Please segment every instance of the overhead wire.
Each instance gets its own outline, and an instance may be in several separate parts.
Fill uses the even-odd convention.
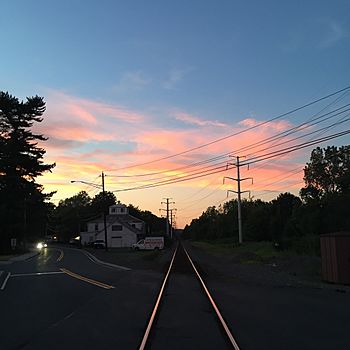
[[[298,132],[304,129],[308,128],[319,123],[308,124],[312,121],[320,120],[321,123],[327,120],[345,112],[349,110],[349,109],[344,110],[336,114],[326,118],[323,117],[340,110],[348,106],[348,104],[330,112],[317,118],[311,118],[306,122],[303,123],[298,126],[284,132],[281,135],[285,134],[285,136],[292,134],[291,130],[295,130]],[[263,184],[264,187],[273,185],[282,181],[302,171],[298,166],[296,169],[292,169],[286,173],[291,175],[283,176],[285,174],[280,175],[265,179],[263,181],[282,176],[279,180],[272,182],[268,184]],[[317,130],[302,136],[305,137],[309,135],[317,133],[317,137],[318,136],[323,133],[324,133],[349,119],[346,119],[349,114],[345,115],[347,116],[341,118],[340,120],[333,124],[329,126]],[[290,140],[286,142],[290,142],[297,139],[302,138],[300,137]],[[254,186],[253,190],[257,190],[259,193],[259,187],[257,188],[253,185]],[[274,192],[280,192],[278,191],[263,190],[263,191]],[[304,183],[299,181],[296,184]],[[188,209],[188,206],[182,209]],[[329,106],[335,102],[334,100]],[[272,146],[275,147],[280,144]],[[290,184],[290,186],[294,184]]]
[[[129,175],[106,175],[112,177],[128,178],[139,177],[143,177],[164,174],[176,171],[198,166],[229,157],[231,154],[240,152],[250,150],[262,145],[267,144],[272,141],[276,141],[292,134],[308,128],[335,117],[350,110],[350,108],[343,110],[345,107],[349,107],[350,103],[324,114],[317,117],[314,116],[307,121],[288,129],[274,135],[253,143],[211,158],[172,169],[155,172],[141,174]],[[152,181],[156,179],[151,178],[146,180]],[[312,121],[315,121],[311,124],[307,124]],[[318,115],[319,113],[315,114]]]
[[[331,97],[335,96],[350,89],[350,85],[344,88],[327,95],[298,107],[269,119],[269,120],[261,122],[245,129],[217,139],[212,141],[174,154],[149,161],[115,169],[116,170],[123,170],[137,167],[154,163],[172,158],[195,151],[196,150],[204,148],[211,145],[233,137],[257,128],[289,115],[306,108],[316,104]]]
[[[281,143],[275,144],[265,148],[259,150],[256,152],[261,152],[269,149],[277,147],[281,145],[286,144],[311,135],[317,133],[321,131],[327,131],[330,129],[343,123],[350,120],[349,118],[347,118],[350,114],[350,113],[345,116],[341,118],[341,120],[328,126],[322,128],[302,135],[288,140]],[[247,155],[245,156],[248,157],[254,154],[255,153],[252,153]],[[346,118],[348,119],[343,119]]]
[[[185,178],[192,175],[196,175],[204,171],[208,171],[217,170],[219,165],[223,163],[221,162],[219,163],[213,164],[210,166],[205,167],[199,170],[194,170],[189,172],[185,175],[181,175],[174,177],[171,178],[167,177],[159,178],[161,179],[165,179],[164,181],[160,181],[153,184],[167,183],[171,183],[176,180],[179,179]],[[344,119],[344,120],[334,123],[329,126],[313,131],[290,140],[277,144],[276,144],[272,147],[265,148],[258,151],[264,151],[268,149],[269,149],[292,142],[310,135],[320,131],[322,130],[326,130],[330,128],[345,122],[349,120],[350,119]],[[133,188],[137,189],[146,188],[150,185],[149,184],[144,185]],[[122,191],[125,189],[118,189],[120,190],[115,190],[115,192]]]
[[[270,159],[277,156],[287,154],[306,147],[309,147],[318,143],[323,142],[349,134],[350,130],[347,130],[342,132],[331,135],[318,139],[311,142],[306,142],[296,145],[262,155],[254,157],[241,163],[242,166],[259,162],[266,159]],[[218,167],[213,169],[202,172],[198,172],[197,174],[192,174],[192,176],[184,176],[177,179],[164,181],[156,182],[152,184],[122,189],[116,190],[112,192],[122,192],[134,190],[150,188],[162,186],[166,185],[190,180],[195,179],[213,174],[219,173],[234,168],[234,166],[228,166],[227,164],[226,168],[222,167]]]
[[[200,202],[204,200],[205,199],[206,199],[211,196],[215,193],[217,192],[217,190],[224,186],[224,184],[220,184],[215,188],[208,194],[203,197],[199,198],[201,199],[195,200],[191,203],[196,202]],[[188,208],[192,206],[192,204],[181,208],[178,208],[178,211],[186,210]]]

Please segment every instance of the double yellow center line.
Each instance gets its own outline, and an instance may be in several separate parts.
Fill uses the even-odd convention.
[[[60,268],[61,271],[66,274],[77,279],[81,280],[86,282],[97,286],[106,289],[114,289],[115,287],[98,281],[85,277],[68,270],[64,268]]]

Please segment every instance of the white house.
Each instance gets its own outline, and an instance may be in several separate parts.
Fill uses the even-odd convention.
[[[128,209],[125,205],[119,203],[109,207],[109,215],[106,216],[107,238],[107,247],[130,247],[144,237],[145,229],[145,223],[141,220],[129,214]],[[87,232],[80,232],[82,246],[83,245],[87,245],[97,240],[105,240],[104,221],[102,217],[92,220],[87,223]]]

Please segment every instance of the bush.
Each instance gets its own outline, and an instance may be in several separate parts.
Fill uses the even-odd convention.
[[[288,243],[290,250],[292,250],[301,255],[307,255],[320,256],[320,239],[318,235],[307,235],[302,237],[290,239]]]

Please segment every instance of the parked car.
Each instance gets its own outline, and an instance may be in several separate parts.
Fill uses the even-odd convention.
[[[104,240],[96,240],[93,245],[94,248],[97,249],[103,249],[105,248],[105,244]]]
[[[134,250],[156,250],[163,249],[164,247],[164,237],[145,237],[147,238],[141,240],[132,246]]]

